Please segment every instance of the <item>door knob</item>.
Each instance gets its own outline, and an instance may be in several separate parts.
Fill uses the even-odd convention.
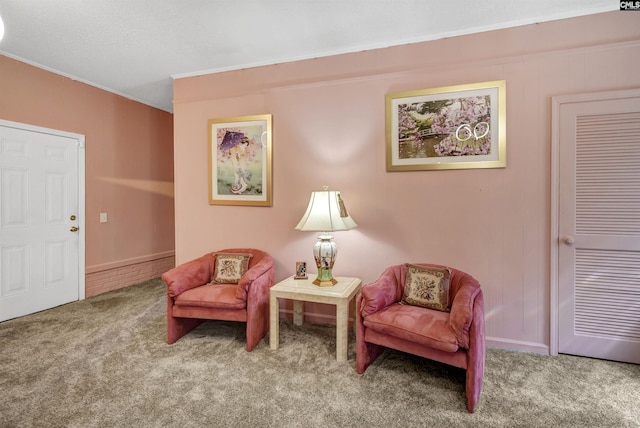
[[[73,225],[70,229],[71,232],[76,232],[80,229],[78,227],[74,226]]]
[[[571,236],[565,235],[567,236],[562,237],[562,242],[567,245],[571,245],[575,242],[573,237]]]

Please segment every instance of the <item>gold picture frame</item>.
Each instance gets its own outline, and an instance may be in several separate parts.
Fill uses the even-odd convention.
[[[208,119],[209,145],[209,205],[272,206],[272,118],[271,114],[212,119]]]
[[[386,161],[387,171],[401,171],[488,168],[506,168],[506,80],[485,82],[411,91],[390,93],[386,95]]]

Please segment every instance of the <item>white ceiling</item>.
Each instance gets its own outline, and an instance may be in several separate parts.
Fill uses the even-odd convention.
[[[173,78],[177,78],[398,45],[615,10],[619,10],[619,2],[611,0],[361,0],[0,0],[0,14],[5,24],[5,37],[0,43],[0,54],[20,60],[167,111],[172,112]]]

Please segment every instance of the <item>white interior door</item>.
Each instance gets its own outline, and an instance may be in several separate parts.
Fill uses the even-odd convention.
[[[80,228],[84,211],[81,203],[79,182],[82,171],[80,159],[84,140],[82,136],[57,132],[8,122],[0,121],[0,321],[25,315],[84,298],[83,238]]]
[[[555,104],[558,144],[558,221],[557,239],[558,271],[558,350],[562,353],[635,363],[640,363],[640,90],[564,98]]]

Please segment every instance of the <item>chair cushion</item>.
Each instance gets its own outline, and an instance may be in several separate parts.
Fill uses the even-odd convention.
[[[442,311],[449,311],[449,282],[451,274],[450,270],[447,268],[430,267],[410,264],[406,264],[407,268],[403,296],[401,301],[406,304]]]
[[[395,303],[379,311],[364,317],[363,322],[364,326],[378,332],[448,352],[454,352],[458,350],[458,342],[455,336],[449,328],[449,313],[405,304]]]
[[[175,298],[175,305],[180,306],[208,307],[212,308],[235,309],[241,309],[246,308],[246,301],[237,298],[236,295],[237,284],[208,284],[185,291]]]
[[[239,282],[242,276],[248,269],[252,254],[248,253],[216,253],[214,273],[212,280],[216,283],[226,284]]]

